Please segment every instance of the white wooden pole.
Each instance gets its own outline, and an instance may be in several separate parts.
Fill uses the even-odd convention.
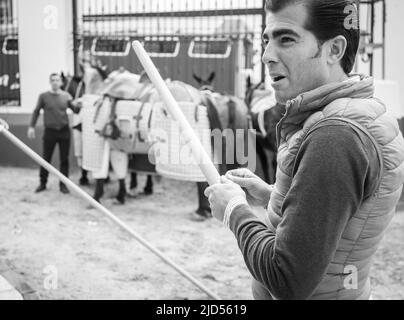
[[[214,300],[221,300],[220,297],[211,291],[200,282],[166,256],[160,251],[130,228],[130,227],[98,202],[93,199],[89,194],[84,191],[42,158],[30,148],[9,131],[7,123],[0,118],[0,134],[2,134],[19,149],[26,154],[37,163],[56,176],[67,186],[74,192],[89,203],[128,233],[141,244],[157,256],[174,269],[185,278],[188,280]]]
[[[220,176],[216,168],[195,133],[167,86],[150,58],[139,41],[133,41],[133,47],[139,59],[150,79],[160,94],[160,97],[164,102],[170,114],[179,125],[181,132],[189,143],[194,157],[202,172],[210,185],[216,184],[220,182]]]

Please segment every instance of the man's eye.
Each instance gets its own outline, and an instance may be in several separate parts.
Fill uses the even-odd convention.
[[[262,39],[264,45],[266,45],[264,46],[268,45],[269,41],[269,39],[265,38]]]
[[[282,37],[281,36],[280,41],[282,44],[287,44],[295,41],[294,40],[294,39],[290,37]]]

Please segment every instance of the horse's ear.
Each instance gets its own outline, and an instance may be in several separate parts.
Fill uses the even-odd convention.
[[[194,73],[193,74],[193,78],[199,83],[197,84],[201,84],[202,83],[202,79],[199,77]]]
[[[257,88],[255,89],[260,90],[265,90],[265,83],[266,82],[262,81],[257,85]]]
[[[63,81],[66,77],[63,71],[61,71],[60,75]]]
[[[85,73],[85,69],[83,64],[79,64],[79,68],[82,75],[86,74]]]
[[[246,85],[248,91],[251,87],[252,86],[251,77],[249,74],[246,80]]]
[[[216,76],[216,73],[213,71],[210,75],[208,79],[206,80],[211,84],[212,83]]]

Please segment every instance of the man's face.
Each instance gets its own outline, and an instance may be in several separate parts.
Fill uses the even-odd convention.
[[[55,91],[59,90],[61,88],[62,84],[61,76],[57,75],[53,75],[50,79],[50,82],[52,90]]]
[[[308,14],[306,7],[302,4],[288,6],[276,13],[268,12],[267,25],[263,35],[263,39],[266,47],[263,57],[263,62],[267,65],[273,84],[277,101],[284,104],[289,100],[295,98],[300,94],[317,88],[325,84],[329,75],[326,60],[313,33],[305,29],[305,25]]]

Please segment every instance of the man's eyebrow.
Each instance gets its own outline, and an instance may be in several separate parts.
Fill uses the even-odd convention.
[[[299,38],[300,38],[299,34],[296,32],[290,29],[276,29],[278,30],[274,30],[272,33],[273,38],[277,38],[281,36],[288,35],[293,36]]]

